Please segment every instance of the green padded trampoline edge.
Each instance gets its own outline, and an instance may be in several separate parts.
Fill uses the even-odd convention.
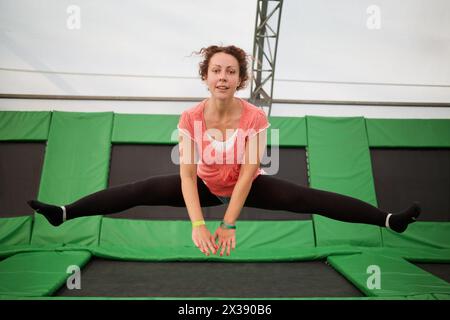
[[[392,296],[400,296],[411,297],[423,295],[441,295],[445,296],[450,295],[450,284],[430,273],[416,266],[410,262],[398,256],[386,254],[383,252],[372,252],[366,251],[359,254],[335,256],[337,255],[331,255],[327,257],[327,262],[363,293],[367,296],[375,296],[388,298]]]
[[[450,119],[380,119],[364,118],[367,124],[367,133],[370,147],[450,147]],[[9,125],[0,125],[0,141],[19,140],[28,141],[47,140],[52,115],[58,111],[0,111],[0,123],[4,122]],[[139,143],[172,144],[177,143],[166,136],[155,138],[143,138],[142,132],[128,125],[135,119],[150,117],[160,117],[173,122],[175,126],[179,115],[114,114],[114,129],[112,137],[112,143]],[[287,128],[288,133],[281,135],[280,146],[301,147],[307,145],[307,137],[300,133],[306,130],[305,117],[268,117],[274,128]],[[127,128],[131,128],[133,132],[123,132]],[[299,141],[294,141],[290,136],[296,136]],[[31,122],[33,130],[26,129]],[[144,132],[144,137],[148,137],[148,132]],[[166,132],[168,128],[164,127],[162,132]]]
[[[0,218],[0,245],[29,245],[31,240],[31,234],[33,222],[33,216],[19,216],[21,217],[16,217]]]
[[[437,147],[446,148],[450,147],[450,119],[366,119],[367,131],[370,147]]]
[[[26,252],[16,254],[0,262],[0,296],[28,296],[32,297],[39,296],[51,296],[55,291],[59,289],[70,275],[69,267],[77,267],[81,270],[92,256],[90,252],[85,250],[81,251],[58,251]]]
[[[313,116],[306,116],[308,142],[309,174],[311,187],[324,191],[335,192],[361,200],[376,206],[376,197],[372,174],[368,139],[367,135],[366,124],[363,117],[341,117],[337,118]],[[355,223],[346,223],[318,215],[313,215],[316,240],[317,246],[326,246],[336,244],[343,244],[369,246],[381,246],[382,242],[380,228],[374,226]]]
[[[151,247],[152,254],[148,247],[136,248],[116,246],[103,246],[93,245],[89,246],[81,245],[57,245],[36,246],[31,245],[13,246],[4,246],[0,247],[0,257],[5,258],[20,253],[28,252],[69,251],[89,251],[92,255],[100,258],[124,260],[145,261],[233,261],[237,262],[250,261],[258,262],[271,261],[300,261],[325,259],[330,256],[343,255],[360,254],[365,252],[400,258],[410,261],[421,262],[450,263],[450,249],[425,249],[403,248],[381,248],[346,246],[312,247],[286,249],[272,255],[263,255],[263,251],[261,248],[258,253],[249,253],[252,249],[248,249],[236,248],[230,257],[211,256],[207,257],[202,254],[194,245],[188,248],[184,247],[178,250],[161,247],[157,248]],[[240,249],[245,252],[239,254]]]
[[[48,139],[50,125],[53,112],[47,111],[0,111],[0,141],[44,141]]]

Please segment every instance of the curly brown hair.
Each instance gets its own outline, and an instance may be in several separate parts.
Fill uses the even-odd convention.
[[[221,46],[213,45],[202,49],[195,53],[203,56],[203,60],[199,64],[199,74],[202,80],[206,79],[208,71],[209,63],[213,55],[220,52],[226,53],[231,55],[237,59],[239,66],[239,73],[240,83],[236,90],[242,89],[246,87],[249,77],[248,72],[248,62],[247,60],[248,56],[244,50],[233,45],[229,46]]]

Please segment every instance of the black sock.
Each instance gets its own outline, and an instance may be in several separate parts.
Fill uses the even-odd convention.
[[[64,222],[63,219],[63,210],[61,207],[53,205],[45,204],[36,200],[30,200],[26,202],[30,205],[31,209],[32,208],[37,212],[45,216],[46,218],[52,225],[57,226]]]
[[[407,228],[409,224],[415,222],[419,215],[420,215],[421,211],[420,203],[418,202],[414,202],[409,208],[401,213],[393,215],[390,216],[389,221],[389,225],[391,229],[399,233],[400,233],[404,232]]]

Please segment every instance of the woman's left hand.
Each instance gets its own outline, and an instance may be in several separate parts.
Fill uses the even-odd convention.
[[[236,230],[234,229],[225,229],[221,227],[218,227],[214,234],[214,238],[217,242],[219,250],[218,248],[218,253],[220,249],[220,256],[222,256],[226,249],[227,255],[228,257],[230,254],[231,249],[235,250],[236,244],[236,235],[235,237]]]

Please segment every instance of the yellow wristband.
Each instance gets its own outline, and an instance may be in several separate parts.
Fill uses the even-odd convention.
[[[204,220],[200,220],[198,221],[192,222],[192,226],[194,227],[198,227],[202,225],[205,225],[205,221]]]

